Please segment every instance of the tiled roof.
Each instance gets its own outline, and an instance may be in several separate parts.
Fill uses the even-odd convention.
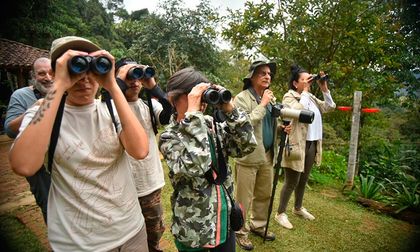
[[[33,63],[37,58],[42,57],[49,57],[48,50],[41,49],[27,45],[14,41],[9,40],[0,38],[0,68],[27,68],[31,67]]]

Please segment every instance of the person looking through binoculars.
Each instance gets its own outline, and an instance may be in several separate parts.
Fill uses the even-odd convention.
[[[278,105],[274,106],[274,101],[275,97],[272,91],[268,89],[276,70],[276,64],[272,62],[267,62],[259,59],[251,64],[248,75],[243,80],[244,84],[243,89],[235,98],[234,102],[237,107],[243,109],[250,117],[254,130],[257,141],[257,147],[252,153],[244,157],[235,159],[235,171],[236,199],[244,206],[245,214],[250,211],[250,217],[249,224],[244,225],[242,229],[236,232],[236,241],[241,248],[247,250],[252,250],[254,247],[248,236],[250,231],[263,238],[267,221],[273,178],[273,166],[277,158],[280,139],[278,132],[282,130],[289,132],[291,126],[282,127],[278,111]],[[275,239],[274,233],[268,232],[265,240],[272,241]]]
[[[232,198],[233,186],[228,160],[229,156],[238,157],[248,154],[254,150],[256,142],[249,117],[234,105],[231,99],[227,99],[228,94],[224,88],[218,85],[211,84],[203,74],[190,67],[178,71],[170,77],[167,86],[168,97],[175,110],[170,123],[160,137],[159,147],[169,167],[169,177],[174,190],[171,198],[171,202],[173,214],[171,231],[175,238],[175,245],[179,251],[235,251],[235,235],[234,230],[238,229],[236,216],[242,218],[242,211],[234,202]],[[208,105],[219,108],[222,115],[217,119],[203,114]]]
[[[149,251],[152,252],[159,251],[163,251],[159,246],[159,242],[163,234],[165,229],[163,221],[163,207],[161,201],[161,190],[165,184],[164,179],[164,175],[154,129],[158,126],[168,124],[172,111],[172,107],[168,100],[166,95],[157,84],[154,78],[154,69],[150,67],[137,64],[135,61],[125,58],[116,62],[116,70],[117,80],[133,112],[142,125],[146,132],[149,142],[149,152],[146,158],[142,160],[138,160],[130,157],[130,165],[137,191],[138,200],[142,209],[142,213],[145,219]],[[143,88],[147,94],[147,102],[139,98],[139,94]],[[148,99],[152,97],[158,99]]]
[[[48,237],[53,251],[111,251],[116,250],[147,251],[147,236],[141,209],[136,196],[136,190],[129,167],[128,157],[125,152],[138,159],[145,158],[148,153],[149,147],[145,131],[131,110],[115,80],[113,55],[86,39],[73,36],[58,38],[52,42],[50,53],[54,79],[54,84],[45,97],[41,105],[33,107],[26,112],[17,138],[10,151],[9,159],[12,169],[19,175],[32,176],[41,166],[48,151],[48,167],[51,172],[51,184],[48,203]],[[114,100],[115,110],[115,125],[110,112],[105,104],[94,98],[100,85],[107,90]],[[76,73],[71,70],[72,59],[80,57],[94,59],[103,59],[99,62],[85,60],[85,68]]]
[[[295,194],[295,199],[293,213],[298,216],[308,220],[314,220],[315,218],[311,213],[302,206],[305,189],[314,161],[318,165],[320,164],[322,155],[322,113],[332,111],[336,106],[331,96],[328,86],[328,78],[324,72],[314,75],[309,74],[306,70],[294,64],[291,68],[291,74],[289,82],[289,91],[284,95],[282,103],[294,109],[300,110],[305,109],[314,112],[314,118],[311,124],[302,123],[295,119],[290,122],[293,126],[292,130],[288,137],[283,153],[281,166],[285,168],[285,182],[281,191],[280,198],[280,202],[275,219],[279,224],[287,229],[292,229],[293,226],[288,219],[286,212],[287,205],[293,191]],[[311,87],[316,81],[323,94],[324,102],[310,93]]]

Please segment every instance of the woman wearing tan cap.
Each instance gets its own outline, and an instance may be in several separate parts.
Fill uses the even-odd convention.
[[[18,136],[10,152],[10,161],[12,169],[19,175],[29,176],[35,173],[43,163],[47,150],[52,150],[53,140],[57,140],[50,165],[52,182],[49,195],[48,216],[48,236],[53,251],[147,251],[147,239],[143,216],[136,196],[136,192],[125,151],[137,159],[144,158],[148,152],[148,141],[144,130],[132,112],[115,80],[114,71],[114,57],[88,40],[72,36],[58,39],[52,42],[51,57],[54,79],[54,85],[40,106],[33,107],[27,111]],[[100,85],[108,91],[114,101],[113,107],[114,121],[106,104],[94,99]],[[93,68],[92,62],[101,57],[106,64]],[[70,72],[69,61],[77,56],[79,61]],[[82,71],[80,63],[88,62],[89,69]],[[57,124],[60,132],[52,130]],[[61,119],[61,123],[54,123],[56,119]],[[51,138],[53,131],[57,135]]]

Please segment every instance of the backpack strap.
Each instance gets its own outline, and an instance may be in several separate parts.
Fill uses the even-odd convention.
[[[113,107],[111,101],[111,97],[109,93],[109,92],[104,89],[103,88],[101,92],[102,96],[102,101],[104,101],[105,102],[111,117],[113,123],[116,131],[118,134],[117,124],[114,113]]]
[[[147,105],[149,108],[149,112],[152,124],[153,129],[155,136],[158,133],[157,126],[156,118],[153,110],[153,106],[151,98],[151,93],[147,91],[146,92],[147,101]]]
[[[65,103],[65,102],[67,94],[66,92],[62,97],[60,103],[55,120],[54,121],[52,132],[51,131],[50,144],[48,150],[48,165],[47,170],[50,174],[52,170],[52,166],[53,158],[57,143],[59,135],[61,123],[62,120]]]
[[[217,128],[216,123],[217,122],[213,121],[215,129],[216,137],[216,146],[215,144],[212,136],[209,132],[208,135],[210,147],[210,152],[212,161],[211,165],[211,169],[210,171],[206,173],[206,177],[209,181],[210,183],[219,185],[224,183],[226,179],[227,175],[227,167],[224,155],[222,150],[220,141],[218,137],[217,136]],[[217,175],[215,180],[213,176],[209,176],[214,172]],[[216,147],[217,149],[217,157],[216,154]]]

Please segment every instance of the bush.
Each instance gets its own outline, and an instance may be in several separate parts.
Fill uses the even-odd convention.
[[[408,135],[408,131],[402,131],[402,126],[407,124],[407,117],[412,114],[396,109],[385,110],[378,115],[365,118],[364,126],[361,132],[361,139],[359,147],[360,173],[365,176],[372,175],[381,180],[404,181],[406,177],[406,174],[420,180],[420,171],[418,167],[420,160],[420,154],[418,151],[418,142],[403,133]]]
[[[390,196],[388,197],[392,205],[398,207],[396,214],[406,209],[410,209],[417,212],[420,212],[420,193],[418,189],[420,184],[419,182],[413,183],[408,183],[404,184],[403,182],[397,182],[387,181],[389,182],[387,187],[389,187],[391,191],[389,193]]]
[[[380,194],[384,187],[381,183],[376,182],[374,176],[369,175],[365,177],[362,175],[360,175],[360,181],[359,192],[361,196],[367,199],[379,200],[383,198],[381,194]]]
[[[346,158],[342,155],[334,152],[335,151],[324,151],[323,154],[321,166],[317,167],[320,172],[320,173],[327,174],[333,178],[341,181],[345,181],[346,177],[347,167],[347,162]]]

